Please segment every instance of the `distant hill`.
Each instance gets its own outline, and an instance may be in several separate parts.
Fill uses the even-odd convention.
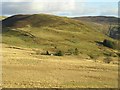
[[[78,20],[86,21],[89,22],[87,21],[91,22],[105,24],[118,24],[118,18],[117,17],[103,16],[87,16],[89,17],[85,16],[87,17],[78,17],[72,18]]]
[[[88,22],[95,24],[97,24],[101,25],[102,31],[103,33],[104,31],[104,35],[105,34],[111,37],[111,38],[118,39],[120,38],[120,32],[119,34],[120,30],[119,28],[118,30],[118,22],[119,18],[115,17],[105,16],[88,16],[86,17],[77,17],[73,18],[73,19],[81,21]]]
[[[107,36],[101,32],[101,25],[93,24],[95,23],[81,21],[72,19],[70,18],[57,16],[53,15],[41,14],[35,14],[31,15],[15,15],[7,18],[2,21],[3,27],[3,38],[2,42],[9,45],[13,45],[17,46],[33,48],[39,48],[44,50],[45,51],[53,51],[60,50],[65,53],[66,52],[73,52],[77,47],[77,49],[81,55],[87,55],[91,57],[94,57],[104,55],[108,55],[109,53],[113,53],[113,50],[98,44],[100,43],[97,42],[101,42],[105,39],[115,41],[115,40]]]

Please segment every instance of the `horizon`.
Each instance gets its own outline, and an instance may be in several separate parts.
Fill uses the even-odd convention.
[[[78,16],[70,16],[72,17],[67,16],[63,16],[51,14],[41,13],[36,13],[32,14],[20,14],[8,15],[0,15],[2,16],[9,17],[17,15],[30,15],[39,14],[37,15],[41,14],[52,15],[62,17],[74,18],[79,17],[111,17],[120,18],[117,16],[112,16],[106,15],[102,16],[104,15],[98,16],[99,15],[94,15],[88,16],[90,15]]]

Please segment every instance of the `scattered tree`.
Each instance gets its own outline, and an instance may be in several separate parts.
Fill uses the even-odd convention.
[[[116,47],[115,42],[105,39],[103,42],[103,45],[110,48],[115,49]]]

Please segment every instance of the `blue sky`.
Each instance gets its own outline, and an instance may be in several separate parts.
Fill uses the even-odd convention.
[[[24,14],[29,14],[44,13],[57,15],[62,16],[74,17],[83,16],[118,16],[118,1],[120,0],[43,0],[45,1],[41,0],[29,0],[29,2],[26,2],[26,0],[3,0],[5,1],[0,3],[2,3],[2,15],[7,15]]]

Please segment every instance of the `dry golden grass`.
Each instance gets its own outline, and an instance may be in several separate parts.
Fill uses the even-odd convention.
[[[118,84],[118,68],[117,64],[106,64],[101,62],[95,62],[92,60],[82,59],[77,57],[69,56],[58,57],[56,56],[49,56],[37,55],[35,54],[35,50],[31,49],[19,48],[10,48],[10,46],[4,44],[3,47],[3,72],[3,87],[10,88],[10,87],[15,88],[19,87],[21,88],[25,87],[30,88],[37,87],[42,88],[58,87],[69,88],[67,87],[76,88],[78,87],[83,88],[117,88]]]

